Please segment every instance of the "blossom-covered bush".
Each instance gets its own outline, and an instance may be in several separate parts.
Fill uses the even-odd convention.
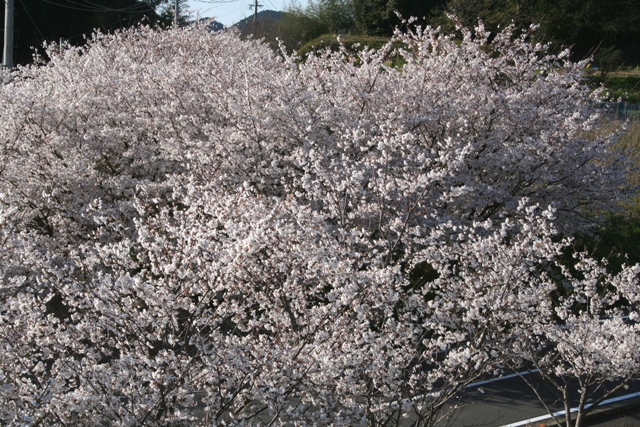
[[[575,359],[584,355],[571,338],[595,323],[603,327],[588,329],[611,344],[633,347],[639,336],[636,327],[620,320],[637,309],[637,269],[626,266],[619,275],[606,275],[598,263],[582,256],[578,274],[557,263],[567,242],[555,239],[556,232],[582,229],[584,216],[613,203],[624,181],[624,166],[611,150],[616,137],[593,132],[598,119],[590,93],[581,81],[581,66],[512,34],[512,28],[491,36],[481,26],[472,32],[460,28],[459,39],[430,28],[401,32],[381,51],[327,52],[301,60],[229,32],[212,34],[199,27],[161,31],[147,28],[97,36],[83,48],[49,52],[50,62],[12,72],[1,89],[0,227],[2,287],[0,305],[0,422],[9,425],[209,425],[309,424],[314,425],[433,425],[451,413],[448,402],[478,377],[527,361],[557,369],[552,375],[580,376]],[[596,359],[601,381],[633,378],[640,362],[631,352],[617,359],[592,350]],[[530,350],[555,348],[563,361],[551,360]],[[584,286],[595,305],[584,312]]]

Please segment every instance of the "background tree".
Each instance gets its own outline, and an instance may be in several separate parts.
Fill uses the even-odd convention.
[[[178,11],[179,15],[177,20],[178,24],[183,26],[190,22],[193,17],[190,16],[190,7],[187,0],[168,0],[163,2],[163,4],[160,8],[160,18],[164,21],[165,25],[170,25],[177,21],[175,21],[176,2],[178,2]]]
[[[478,20],[482,20],[484,25],[493,31],[495,31],[508,25],[515,24],[517,28],[528,28],[532,23],[536,23],[533,8],[535,4],[535,0],[483,0],[474,2],[465,0],[448,0],[442,11],[455,15],[464,25],[474,25]],[[443,13],[438,16],[438,22],[453,30],[451,21]]]
[[[346,34],[355,32],[355,20],[353,8],[350,0],[322,0],[309,2],[307,6],[303,8],[298,4],[292,3],[285,13],[281,24],[282,34],[281,38],[290,49],[296,50],[309,41],[324,34]]]
[[[321,23],[325,26],[325,33],[342,34],[350,32],[354,29],[354,20],[351,2],[347,0],[321,0],[317,1],[310,1],[307,6],[306,13],[312,18]]]
[[[377,0],[373,1],[357,0],[352,0],[353,9],[358,30],[363,33],[371,35],[383,35],[390,36],[393,32],[395,27],[401,24],[401,19],[415,17],[420,19],[432,17],[441,13],[444,5],[444,0],[429,0],[425,1],[407,0]]]
[[[401,21],[397,14],[406,19],[410,17],[425,18],[427,24],[442,25],[450,32],[455,29],[445,13],[454,14],[467,28],[475,25],[480,18],[491,32],[512,24],[524,31],[532,24],[541,25],[537,35],[539,41],[552,42],[557,52],[571,46],[573,59],[581,60],[595,53],[596,62],[604,67],[617,66],[623,64],[634,65],[640,62],[640,39],[638,17],[640,13],[638,2],[630,0],[582,1],[566,0],[556,2],[543,0],[486,0],[478,1],[456,0],[434,0],[424,1],[402,0],[378,0],[372,1],[350,0],[349,5],[358,32],[362,34],[390,36]],[[306,16],[314,16],[310,9]],[[328,26],[329,32],[335,32]]]
[[[483,1],[449,0],[446,4],[446,11],[456,15],[466,26],[473,25],[479,18],[493,31],[514,23],[518,28],[525,29],[531,24],[539,24],[538,38],[544,42],[551,42],[557,51],[570,46],[574,60],[580,60],[594,54],[597,62],[607,67],[613,62],[617,65],[625,64],[630,65],[637,64],[640,60],[637,52],[640,51],[640,39],[638,18],[640,11],[638,2],[622,0],[584,1],[508,0],[489,0]],[[447,25],[447,18],[441,15],[437,22]]]
[[[327,26],[323,23],[315,18],[307,14],[305,10],[298,6],[293,5],[288,8],[283,17],[281,27],[282,29],[281,38],[290,51],[296,51],[307,42],[318,37],[327,32]]]

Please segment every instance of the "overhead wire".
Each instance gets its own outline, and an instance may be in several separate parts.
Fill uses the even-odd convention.
[[[240,0],[196,0],[194,1],[199,3],[216,4],[221,4],[232,3]]]
[[[114,8],[100,5],[89,0],[85,0],[85,3],[79,3],[75,1],[67,0],[64,3],[50,0],[41,0],[46,3],[63,8],[85,12],[101,13],[137,14],[147,12],[153,10],[153,6],[143,2],[137,2],[129,6],[118,8]],[[36,21],[23,0],[19,0],[22,8],[28,17],[40,38],[43,43],[49,42],[40,29]],[[120,16],[117,20],[101,25],[101,29],[105,30],[124,21],[131,20],[131,17],[124,17]],[[65,37],[67,40],[74,39],[81,36],[85,36],[85,32],[78,34]]]
[[[19,0],[21,4],[27,15],[33,24],[36,30],[40,36],[43,42],[44,40],[45,42],[45,37],[44,37],[35,21],[24,3],[22,0]]]
[[[116,20],[106,24],[101,25],[101,29],[104,30],[108,30],[110,26],[111,27],[122,22],[127,20],[129,18],[123,17]],[[83,33],[78,33],[74,35],[68,36],[64,39],[69,40],[76,39],[87,36],[87,32],[81,32]],[[94,30],[94,34],[96,30]]]
[[[83,7],[72,6],[69,4],[74,4],[79,6],[83,6],[85,4],[70,0],[65,0],[68,4],[64,4],[50,0],[42,0],[43,2],[68,9],[89,12],[117,13],[134,14],[153,10],[152,6],[144,2],[121,8],[111,8],[94,3],[88,0],[84,0],[89,6]],[[126,17],[119,17],[118,19],[109,23],[100,25],[104,31],[108,28],[130,19]],[[84,32],[75,35],[67,36],[67,40],[78,38],[87,34]],[[43,39],[45,39],[41,32],[37,29]],[[96,7],[91,7],[92,5]]]
[[[277,9],[273,3],[272,4],[271,0],[266,0],[271,6],[273,9],[271,10],[277,10]]]
[[[118,12],[122,12],[131,11],[136,13],[143,10],[147,10],[152,9],[151,6],[143,2],[136,2],[136,3],[126,7],[116,9],[105,6],[100,5],[88,0],[85,0],[85,2],[100,8],[108,9],[110,11]]]
[[[65,4],[51,0],[41,0],[44,2],[56,6],[73,10],[89,12],[103,12],[126,13],[138,13],[149,10],[150,6],[145,4],[140,4],[139,8],[135,5],[123,8],[111,8],[93,3],[87,0],[83,3],[76,2],[71,0],[66,0]]]
[[[219,14],[215,14],[213,18],[216,19],[220,19],[220,18],[234,14],[241,10],[245,9],[245,5],[243,3],[241,6],[232,10],[230,10],[225,13]],[[193,2],[200,3],[204,3],[215,4],[219,2],[217,2],[216,2],[196,0]],[[240,1],[238,0],[226,0],[222,2],[220,2],[221,6],[224,3],[230,3]],[[211,10],[216,8],[216,6],[211,7],[213,8],[208,8],[206,12],[213,11]]]

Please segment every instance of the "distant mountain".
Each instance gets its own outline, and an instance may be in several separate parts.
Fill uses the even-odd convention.
[[[207,27],[208,31],[219,31],[223,29],[224,29],[224,24],[214,20],[211,20],[211,18],[201,18],[197,21],[200,22],[208,22]]]
[[[285,12],[270,10],[260,11],[257,15],[257,21],[259,25],[268,26],[279,21],[283,19],[287,13]],[[253,25],[254,19],[253,15],[252,15],[234,24],[234,27],[237,27],[242,33],[246,28],[250,29]]]

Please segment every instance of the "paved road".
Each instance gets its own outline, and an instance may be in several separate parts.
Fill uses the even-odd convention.
[[[471,387],[459,403],[465,407],[455,415],[451,422],[451,427],[489,426],[493,427],[504,426],[526,420],[548,415],[545,409],[521,378],[516,376]],[[620,394],[628,394],[640,392],[640,384],[634,384],[627,390]],[[544,394],[549,402],[553,398],[551,391],[547,390]],[[619,424],[614,427],[629,427],[640,424]],[[630,415],[630,421],[637,423],[640,418]],[[561,405],[553,406],[554,411],[560,411],[564,409]],[[601,427],[612,425],[604,423]],[[531,379],[536,380],[535,376]]]
[[[610,417],[605,419],[592,422],[588,423],[588,427],[636,427],[640,426],[640,410],[636,415],[629,414]]]
[[[447,422],[439,425],[450,427],[503,427],[530,426],[537,427],[540,423],[521,423],[524,421],[546,416],[548,422],[548,413],[524,381],[516,374],[499,379],[473,384],[456,403],[459,408]],[[635,383],[621,393],[625,395],[638,394],[633,400],[624,400],[625,404],[629,402],[638,402],[638,408],[622,417],[613,415],[592,423],[586,423],[590,427],[640,427],[640,383]],[[548,402],[552,400],[552,393],[548,389],[544,395]],[[565,408],[557,404],[551,408],[555,411],[561,411]],[[412,420],[406,420],[406,426],[408,427],[412,424]],[[530,379],[534,381],[538,378],[534,375]]]

